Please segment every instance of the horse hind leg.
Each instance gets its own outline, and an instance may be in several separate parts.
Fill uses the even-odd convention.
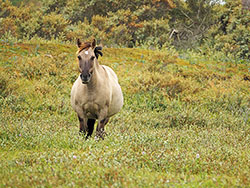
[[[108,123],[109,119],[110,118],[106,118],[102,119],[102,120],[98,122],[98,125],[96,131],[96,136],[101,138],[104,139],[105,132],[104,129],[105,125]]]
[[[109,119],[110,118],[105,118],[104,121],[104,126],[108,123]]]

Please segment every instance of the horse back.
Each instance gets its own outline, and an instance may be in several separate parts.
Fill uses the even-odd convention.
[[[101,65],[108,74],[108,75],[110,78],[111,79],[112,79],[117,82],[118,82],[118,78],[114,71],[109,67],[104,65]]]

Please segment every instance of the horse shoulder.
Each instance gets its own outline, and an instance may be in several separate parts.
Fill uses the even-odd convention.
[[[87,99],[85,95],[85,93],[86,93],[82,84],[80,76],[79,76],[75,82],[74,83],[71,90],[71,105],[74,106],[83,104]]]

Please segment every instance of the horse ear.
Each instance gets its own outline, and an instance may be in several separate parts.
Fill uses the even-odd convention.
[[[79,49],[81,45],[81,42],[79,38],[77,40],[77,45]]]
[[[94,49],[96,45],[96,40],[94,38],[91,44],[92,49]]]

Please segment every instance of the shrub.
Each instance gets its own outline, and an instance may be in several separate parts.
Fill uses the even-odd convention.
[[[152,20],[143,22],[143,27],[139,28],[135,33],[136,33],[137,40],[139,44],[144,44],[156,46],[161,47],[165,45],[170,44],[169,36],[170,30],[170,28],[168,24],[168,20],[164,19],[158,19],[160,20],[154,19]]]
[[[168,20],[164,19],[154,19],[147,21],[141,21],[141,16],[144,16],[144,12],[133,12],[129,9],[125,10],[123,9],[116,12],[109,12],[106,24],[107,24],[107,31],[106,29],[107,36],[110,40],[117,44],[132,47],[137,44],[142,45],[140,44],[154,45],[163,46],[168,41],[169,29]]]
[[[3,34],[8,33],[15,37],[21,38],[26,37],[30,38],[31,37],[35,35],[40,28],[39,22],[38,22],[41,17],[42,16],[40,11],[39,10],[35,11],[32,7],[33,6],[27,6],[21,5],[20,7],[16,7],[12,5],[9,1],[4,2],[6,3],[0,2],[0,3],[2,7],[1,11],[0,20],[0,34],[5,35]]]
[[[0,34],[1,36],[7,33],[11,34],[12,36],[16,36],[17,34],[17,27],[15,23],[15,19],[11,16],[13,12],[17,11],[16,10],[16,7],[12,6],[10,2],[7,0],[8,1],[4,1],[0,0]]]
[[[66,34],[66,28],[69,24],[70,22],[64,18],[61,14],[57,14],[54,12],[47,15],[43,16],[40,24],[41,29],[39,31],[39,36],[44,38],[46,39],[50,39],[59,37],[67,35]]]
[[[25,37],[30,39],[30,38],[34,36],[39,32],[41,28],[40,23],[39,23],[42,17],[42,13],[39,11],[35,11],[33,10],[29,7],[21,7],[20,10],[15,13],[16,20],[16,24],[18,28],[18,34],[19,38],[23,38]]]
[[[108,11],[109,12],[112,8],[112,2],[104,0],[94,0],[90,1],[74,0],[68,0],[66,6],[64,7],[63,8],[62,12],[66,19],[70,20],[73,23],[78,23],[79,21],[83,22],[85,18],[86,19],[89,21],[91,21],[93,16],[97,15],[106,16]]]
[[[63,8],[65,8],[67,1],[63,0],[43,0],[42,3],[42,10],[45,14],[49,14],[53,12],[59,13],[62,12]]]
[[[5,34],[6,33],[12,34],[11,35],[16,37],[17,35],[17,27],[15,23],[15,20],[11,18],[7,17],[8,18],[0,18],[0,34],[1,36]]]
[[[14,6],[12,6],[11,2],[8,0],[5,1],[1,0],[0,1],[0,18],[5,18],[11,15],[11,13],[15,12],[15,10],[18,9]]]
[[[249,24],[250,16],[250,11],[242,9],[241,2],[240,0],[236,1],[229,1],[225,5],[224,9],[220,13],[218,24],[211,28],[209,32],[209,39],[207,42],[207,48],[212,48],[216,51],[221,51],[228,56],[234,59],[250,59],[250,44],[249,46],[250,38],[250,22]]]
[[[74,41],[76,41],[76,38],[80,38],[86,40],[94,36],[97,40],[101,40],[99,39],[104,38],[106,37],[101,34],[105,31],[101,31],[97,29],[99,28],[93,27],[89,22],[86,18],[83,23],[79,21],[78,23],[71,25],[66,28],[67,33],[66,36],[67,40]]]

